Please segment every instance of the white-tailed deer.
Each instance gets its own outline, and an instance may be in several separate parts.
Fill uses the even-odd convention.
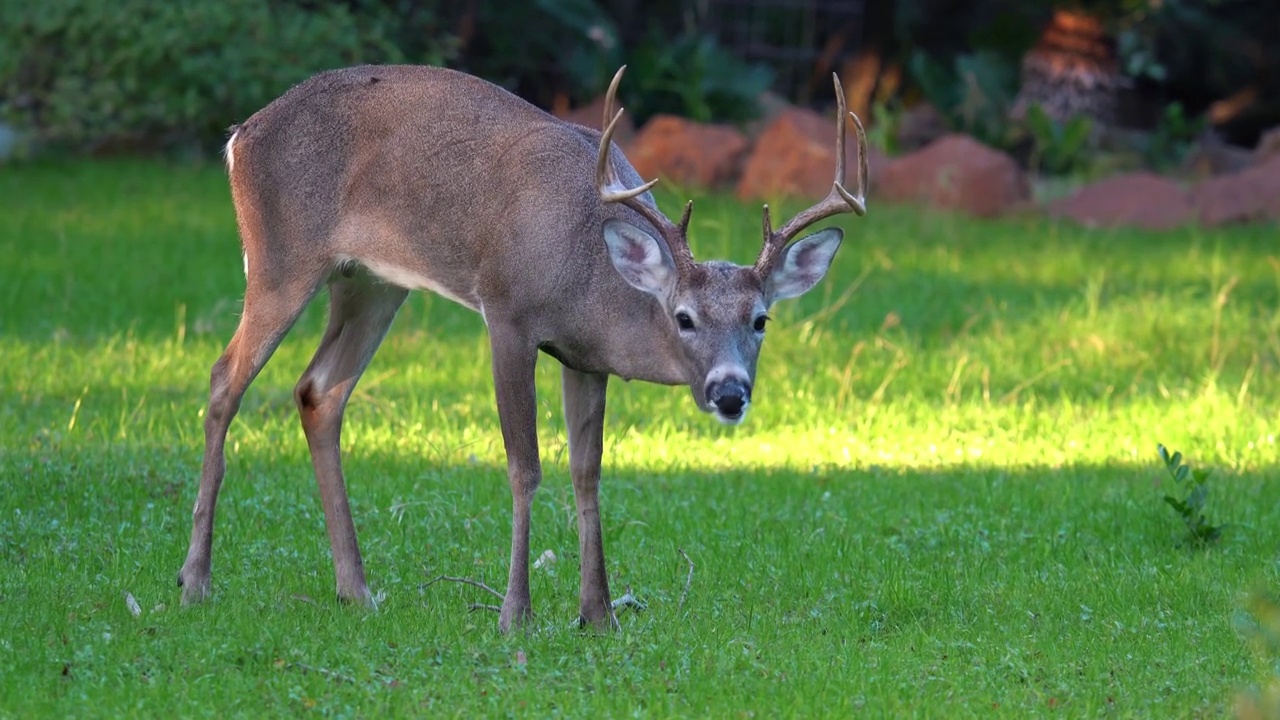
[[[244,256],[246,285],[242,318],[225,351],[212,367],[203,464],[188,555],[178,577],[184,604],[200,601],[210,593],[211,548],[216,499],[225,473],[225,437],[244,393],[308,302],[327,283],[331,297],[329,324],[294,393],[317,478],[331,544],[339,598],[371,604],[341,468],[340,436],[346,402],[410,290],[429,289],[481,314],[489,332],[496,399],[513,498],[513,529],[508,582],[498,624],[504,632],[531,616],[528,576],[531,501],[542,477],[536,432],[535,363],[540,350],[563,364],[563,396],[580,541],[580,621],[603,627],[616,627],[606,575],[598,506],[606,386],[610,375],[690,388],[699,408],[730,424],[742,421],[752,396],[755,369],[771,304],[809,291],[827,271],[843,235],[832,227],[791,243],[801,229],[839,212],[865,213],[865,136],[835,79],[838,110],[835,184],[827,198],[774,231],[764,207],[764,244],[753,267],[694,260],[686,237],[691,205],[676,224],[659,212],[646,184],[610,142],[622,110],[609,119],[622,69],[608,90],[604,133],[558,120],[487,81],[450,70],[407,66],[366,66],[326,72],[298,85],[238,126],[225,149]],[[844,188],[846,113],[857,129],[859,174],[853,193]]]

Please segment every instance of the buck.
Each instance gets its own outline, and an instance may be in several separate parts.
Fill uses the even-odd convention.
[[[687,237],[692,202],[675,224],[659,211],[649,189],[611,141],[623,110],[612,111],[623,67],[608,88],[603,132],[564,122],[486,81],[451,70],[416,66],[363,66],[321,73],[291,89],[233,130],[224,153],[243,249],[246,288],[239,326],[211,371],[204,454],[189,550],[178,577],[184,604],[199,602],[209,595],[215,502],[224,476],[226,432],[246,390],[309,301],[327,284],[330,297],[328,327],[294,391],[323,506],[339,598],[372,605],[341,468],[340,437],[347,400],[410,290],[430,290],[480,314],[487,327],[492,354],[492,375],[513,503],[513,527],[508,580],[499,618],[500,632],[517,627],[532,615],[529,582],[530,508],[542,476],[536,430],[535,365],[540,350],[561,362],[564,408],[580,544],[580,623],[606,628],[617,627],[606,575],[598,501],[606,391],[609,375],[689,388],[698,407],[726,424],[743,420],[753,396],[756,365],[771,304],[806,293],[826,273],[843,237],[840,228],[827,228],[793,242],[802,229],[840,212],[865,214],[866,138],[857,117],[846,112],[840,79],[833,77],[839,106],[835,182],[827,197],[774,231],[765,205],[762,248],[753,266],[694,261]],[[859,175],[853,192],[844,188],[846,113],[857,131]]]

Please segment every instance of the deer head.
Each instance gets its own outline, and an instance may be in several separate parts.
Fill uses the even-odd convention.
[[[630,285],[655,297],[664,309],[670,332],[683,352],[684,376],[699,407],[727,425],[742,422],[751,401],[757,361],[773,303],[802,295],[816,285],[829,268],[844,235],[839,228],[826,228],[794,241],[804,228],[838,213],[866,214],[864,195],[868,171],[865,132],[856,115],[847,111],[840,79],[833,74],[838,110],[835,180],[827,197],[774,230],[767,204],[763,210],[763,245],[753,267],[721,261],[696,262],[687,235],[693,201],[686,204],[680,223],[673,223],[660,212],[648,194],[656,179],[634,188],[623,187],[608,157],[614,132],[624,110],[612,110],[625,65],[614,77],[605,99],[605,125],[599,148],[596,181],[603,202],[623,204],[642,216],[656,233],[622,220],[607,220],[602,229],[613,265]],[[853,193],[845,189],[845,115],[853,121],[857,135],[859,172]]]

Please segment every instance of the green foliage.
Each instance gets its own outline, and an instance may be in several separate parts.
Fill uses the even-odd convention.
[[[611,14],[597,0],[534,0],[530,2],[507,3],[491,2],[478,3],[465,11],[475,27],[456,62],[458,68],[494,82],[539,105],[549,106],[566,93],[579,100],[589,99],[601,91],[601,86],[583,88],[575,85],[572,71],[573,59],[583,55],[594,57],[620,45],[622,40]]]
[[[252,114],[293,84],[320,70],[362,62],[397,60],[402,56],[383,34],[382,27],[363,24],[341,5],[325,4],[313,8],[264,0],[123,0],[107,3],[91,0],[44,0],[33,3],[5,2],[0,27],[0,115],[30,132],[35,142],[84,149],[123,147],[156,148],[190,143],[215,144],[223,135],[227,126]]]
[[[1189,119],[1181,103],[1174,102],[1166,106],[1156,127],[1141,146],[1143,157],[1150,167],[1161,170],[1176,168],[1182,165],[1190,152],[1195,146],[1196,139],[1202,134],[1208,122],[1203,118]]]
[[[956,55],[949,63],[937,59],[918,49],[911,57],[909,66],[912,76],[930,103],[943,114],[954,130],[966,133],[993,147],[1005,147],[1009,143],[1011,131],[1008,112],[1017,91],[1018,72],[1016,63],[997,53],[984,51]]]
[[[654,28],[637,46],[624,51],[619,45],[600,45],[582,49],[570,58],[568,66],[579,87],[590,93],[599,94],[619,66],[625,62],[628,66],[626,94],[628,110],[638,124],[658,113],[676,114],[702,122],[743,122],[758,115],[758,98],[772,83],[773,71],[765,65],[746,62],[725,48],[710,35],[686,34],[671,38]]]
[[[900,148],[898,139],[904,113],[901,103],[895,98],[888,101],[875,103],[872,107],[871,116],[872,121],[865,129],[868,145],[878,149],[890,156],[898,154]]]
[[[1163,444],[1158,446],[1158,453],[1176,486],[1183,489],[1181,498],[1171,495],[1164,495],[1164,501],[1175,510],[1185,523],[1193,546],[1201,547],[1219,540],[1226,525],[1211,525],[1203,511],[1209,492],[1208,480],[1211,474],[1208,470],[1193,469],[1188,465],[1182,463],[1183,455],[1177,451],[1171,456]]]
[[[1049,117],[1039,104],[1031,104],[1026,110],[1025,125],[1032,141],[1031,166],[1043,172],[1053,174],[1065,174],[1075,171],[1088,160],[1088,145],[1093,127],[1092,119],[1086,116],[1075,116],[1065,123]]]

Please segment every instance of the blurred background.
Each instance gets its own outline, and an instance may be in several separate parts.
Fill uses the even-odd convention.
[[[228,128],[317,70],[361,63],[411,62],[444,65],[480,75],[562,116],[596,99],[619,64],[630,65],[623,99],[638,126],[657,113],[745,126],[785,105],[829,107],[831,71],[842,74],[850,106],[869,122],[872,143],[889,156],[912,150],[947,132],[963,132],[1046,173],[1076,173],[1103,151],[1119,164],[1168,170],[1199,162],[1228,167],[1243,158],[1280,119],[1280,14],[1274,0],[693,0],[181,0],[0,0],[0,156],[23,157],[37,152],[62,154],[173,153],[213,157]]]

